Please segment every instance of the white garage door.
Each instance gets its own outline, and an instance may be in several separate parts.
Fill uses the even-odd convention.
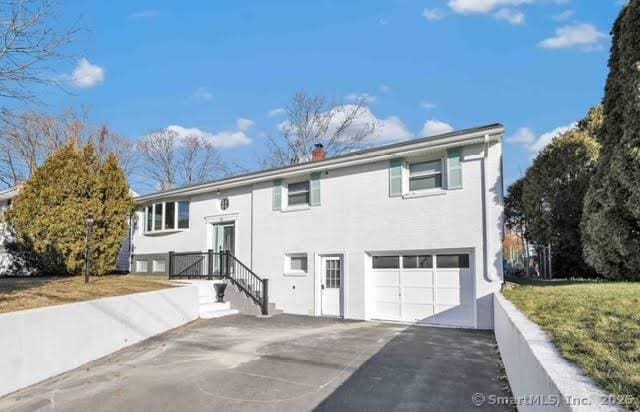
[[[380,319],[464,327],[473,327],[473,280],[469,254],[427,254],[421,255],[408,254],[404,255],[388,255],[372,256],[372,266],[371,270],[375,305],[373,318]]]

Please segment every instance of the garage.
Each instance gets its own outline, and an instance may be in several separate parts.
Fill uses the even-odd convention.
[[[371,281],[374,305],[372,318],[376,319],[461,327],[474,327],[474,305],[473,278],[469,254],[430,254],[400,253],[398,254],[376,254],[371,256]]]

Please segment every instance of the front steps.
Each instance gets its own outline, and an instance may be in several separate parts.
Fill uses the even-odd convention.
[[[178,280],[178,282],[188,283],[197,286],[199,291],[199,298],[200,318],[205,319],[209,319],[231,315],[239,313],[261,317],[263,317],[260,306],[255,303],[247,294],[230,280],[219,280]],[[227,287],[225,291],[224,302],[217,302],[214,287],[214,283],[226,283]],[[269,302],[269,313],[268,317],[282,313],[282,311],[277,309],[275,303]]]
[[[217,302],[214,287],[214,283],[225,283],[221,280],[181,280],[181,282],[189,283],[198,287],[199,295],[199,310],[200,318],[205,319],[209,319],[232,315],[239,313],[239,311],[231,308],[231,304],[228,300],[224,302]]]
[[[261,317],[263,317],[260,306],[255,303],[252,298],[248,296],[245,292],[232,282],[226,279],[227,285],[225,292],[225,300],[229,301],[234,309],[237,309],[240,313],[250,315]],[[269,304],[269,317],[275,315],[282,313],[282,311],[277,309],[275,303],[271,302]]]
[[[235,314],[239,313],[238,310],[232,309],[230,302],[210,302],[204,303],[200,302],[200,318],[205,319],[209,319],[221,317]]]

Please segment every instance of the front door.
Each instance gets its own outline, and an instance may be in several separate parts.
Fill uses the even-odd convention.
[[[321,262],[321,295],[322,315],[329,316],[341,316],[341,295],[343,276],[343,269],[342,258],[338,256],[323,256]]]
[[[235,255],[235,223],[222,223],[213,225],[213,248],[214,252],[221,252],[228,251],[233,255]],[[219,274],[221,269],[221,259],[216,258],[214,264],[214,269],[216,274]]]

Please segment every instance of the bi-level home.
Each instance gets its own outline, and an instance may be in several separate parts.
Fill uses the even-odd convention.
[[[165,273],[176,270],[169,260],[169,252],[229,251],[248,270],[269,281],[268,298],[277,308],[287,313],[320,316],[338,316],[350,319],[385,320],[485,329],[492,328],[492,293],[499,290],[502,280],[503,195],[502,168],[502,141],[504,130],[498,123],[486,126],[453,132],[326,158],[322,147],[315,148],[312,161],[136,197],[138,208],[134,219],[132,271],[140,273]]]

